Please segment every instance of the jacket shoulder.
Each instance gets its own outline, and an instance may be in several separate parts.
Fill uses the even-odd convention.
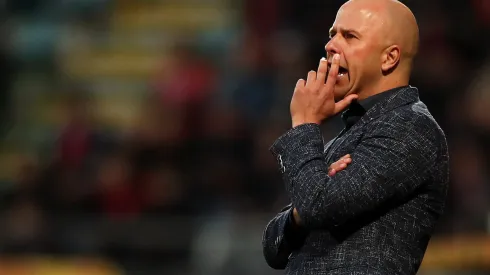
[[[441,149],[446,150],[446,138],[444,132],[441,128],[424,103],[420,101],[416,101],[416,102],[396,108],[384,113],[371,121],[365,126],[365,131],[370,132],[382,132],[395,138],[411,140],[417,139],[425,141],[426,145],[432,144],[431,145],[439,147],[442,145]]]

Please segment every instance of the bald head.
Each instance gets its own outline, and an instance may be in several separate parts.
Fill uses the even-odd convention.
[[[372,24],[379,24],[379,33],[380,43],[383,43],[385,46],[398,45],[401,49],[403,59],[407,58],[409,61],[417,55],[419,44],[419,31],[417,22],[415,16],[409,8],[401,2],[397,0],[350,0],[343,5],[340,9],[356,9],[365,14],[369,14],[374,19]],[[403,62],[406,60],[400,60]]]
[[[419,30],[417,22],[415,17],[411,10],[407,6],[402,3],[398,1],[392,0],[376,0],[379,1],[386,1],[389,13],[390,18],[390,22],[392,22],[392,32],[396,35],[392,43],[398,43],[402,47],[402,51],[407,57],[412,58],[417,54],[419,45]]]
[[[412,68],[413,60],[417,53],[419,41],[419,31],[415,17],[409,8],[397,0],[350,0],[339,9],[334,23],[330,31],[330,40],[326,46],[327,54],[330,58],[337,53],[341,56],[340,64],[342,68],[335,91],[337,100],[351,93],[357,93],[360,99],[382,91],[408,84]]]

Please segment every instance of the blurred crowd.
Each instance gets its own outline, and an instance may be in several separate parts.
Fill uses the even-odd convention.
[[[93,109],[94,92],[84,83],[66,81],[64,73],[57,65],[58,48],[53,47],[63,29],[72,24],[103,36],[112,6],[118,1],[66,1],[16,0],[3,2],[2,44],[1,113],[2,136],[7,136],[17,113],[26,111],[15,100],[15,92],[12,88],[18,74],[27,70],[47,74],[57,90],[63,78],[62,91],[57,97],[62,104],[63,123],[56,129],[49,129],[48,139],[23,160],[14,180],[0,188],[1,200],[0,253],[15,254],[94,255],[108,258],[139,274],[144,270],[166,275],[172,268],[178,275],[197,265],[200,274],[248,274],[255,268],[243,260],[261,261],[260,238],[265,222],[287,202],[276,161],[267,150],[272,142],[290,127],[289,102],[295,82],[317,66],[318,60],[325,55],[324,46],[328,39],[328,32],[338,8],[345,1],[287,0],[252,0],[232,1],[232,7],[240,10],[241,24],[217,37],[196,36],[176,42],[165,67],[148,76],[142,92],[145,96],[138,121],[125,128],[115,129],[100,123]],[[485,233],[489,230],[490,199],[490,117],[487,112],[490,107],[490,1],[431,0],[427,1],[405,1],[414,11],[420,24],[421,46],[411,85],[418,87],[421,97],[447,134],[451,152],[451,189],[446,213],[437,231],[441,235]],[[338,118],[324,125],[325,140],[333,137],[344,127]]]

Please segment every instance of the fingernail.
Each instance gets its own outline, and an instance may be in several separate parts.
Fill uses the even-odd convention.
[[[333,58],[334,60],[338,61],[340,59],[340,55],[339,54],[335,54]]]
[[[326,59],[327,58],[323,57],[322,56],[321,61],[326,61]]]

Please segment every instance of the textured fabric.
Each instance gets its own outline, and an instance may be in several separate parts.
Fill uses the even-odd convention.
[[[436,222],[443,212],[449,176],[447,143],[443,132],[419,98],[417,89],[409,86],[403,88],[377,103],[352,127],[325,145],[318,124],[301,125],[288,131],[275,142],[270,149],[277,159],[291,203],[269,222],[263,234],[263,250],[266,261],[273,269],[285,269],[287,274],[416,274],[420,265]],[[285,235],[293,206],[297,209],[302,220],[304,229],[307,233],[295,248],[288,244]],[[328,166],[345,154],[351,154],[352,164],[332,177],[328,177]]]
[[[360,120],[363,115],[370,109],[376,105],[376,103],[380,102],[387,99],[389,97],[394,93],[396,93],[402,89],[406,88],[406,86],[402,87],[396,88],[371,96],[361,101],[354,100],[350,105],[348,109],[342,113],[341,117],[347,129],[351,127]]]

